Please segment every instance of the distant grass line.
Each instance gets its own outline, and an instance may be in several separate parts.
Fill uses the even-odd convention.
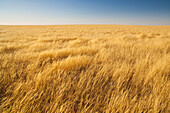
[[[159,113],[166,113],[170,112],[170,107],[169,103],[170,99],[170,26],[140,26],[96,25],[65,25],[61,26],[0,26],[0,112],[4,113],[9,112],[22,112],[27,113],[34,112],[43,113],[41,112],[56,113],[64,112],[89,113],[99,112],[114,113],[140,113],[144,112]]]

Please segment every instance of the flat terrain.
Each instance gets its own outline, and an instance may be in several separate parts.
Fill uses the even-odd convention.
[[[43,112],[53,113],[64,112],[90,113],[99,112],[115,113],[134,112],[138,113],[145,112],[157,113],[158,112],[170,112],[170,107],[169,103],[170,99],[170,26],[137,26],[103,25],[59,25],[57,26],[0,26],[0,112],[21,112],[25,113],[36,112],[42,113]]]

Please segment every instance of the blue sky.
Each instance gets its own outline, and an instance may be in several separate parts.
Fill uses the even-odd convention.
[[[170,0],[0,0],[0,25],[45,25],[50,24],[48,25],[75,24],[112,24],[135,25],[170,25]]]

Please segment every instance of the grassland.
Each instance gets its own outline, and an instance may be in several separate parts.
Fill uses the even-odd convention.
[[[170,99],[170,26],[130,26],[108,25],[65,25],[61,26],[0,26],[0,112],[21,112],[25,113],[36,112],[43,113],[41,112],[56,113],[64,112],[91,113],[98,112],[115,113],[134,112],[138,113],[145,112],[154,113],[161,112],[166,113],[170,112],[170,107],[169,103]]]

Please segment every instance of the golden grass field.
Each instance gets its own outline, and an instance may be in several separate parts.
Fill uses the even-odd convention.
[[[64,112],[69,113],[99,113],[103,112],[108,113],[143,113],[147,112],[152,113],[166,113],[170,112],[170,39],[170,26],[135,26],[113,25],[59,25],[57,26],[0,26],[0,112],[9,113],[9,112],[16,113],[20,112],[25,113],[35,112],[40,113],[60,113]]]

